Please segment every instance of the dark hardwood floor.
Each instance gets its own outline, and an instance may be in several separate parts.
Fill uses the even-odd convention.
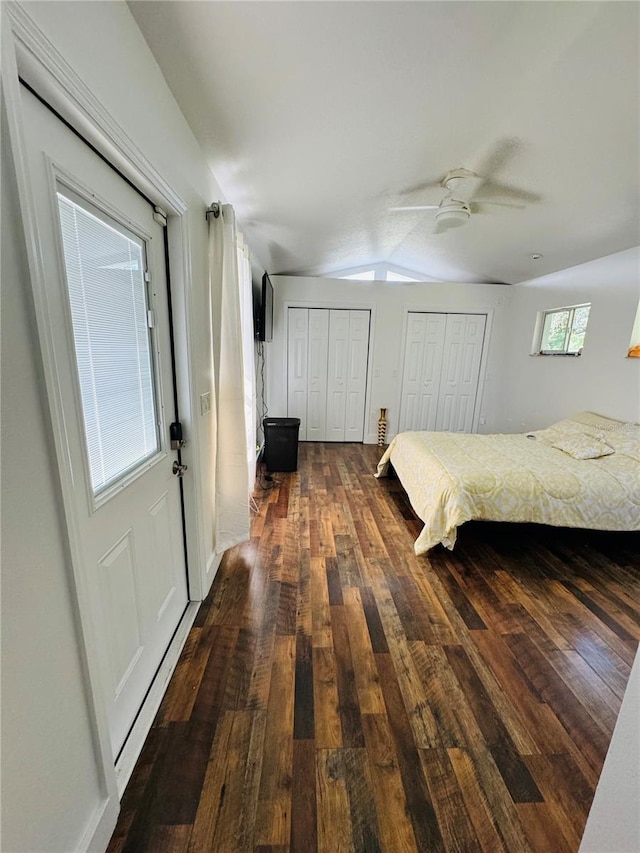
[[[640,636],[640,535],[473,522],[462,527],[453,553],[439,547],[419,559],[411,548],[420,528],[397,480],[375,480],[372,475],[381,450],[363,445],[300,444],[298,473],[278,474],[255,493],[260,512],[253,519],[251,540],[226,554],[207,601],[202,606],[123,800],[110,851],[256,851],[326,851],[489,851],[562,853],[577,850]]]

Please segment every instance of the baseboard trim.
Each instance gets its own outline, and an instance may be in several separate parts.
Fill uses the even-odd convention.
[[[119,797],[121,798],[143,747],[167,688],[170,679],[176,667],[181,653],[200,606],[200,602],[190,602],[186,609],[165,655],[125,744],[115,765],[116,782]]]
[[[77,848],[78,853],[105,851],[108,845],[116,826],[120,808],[117,798],[113,795],[103,800],[95,811],[89,824]]]

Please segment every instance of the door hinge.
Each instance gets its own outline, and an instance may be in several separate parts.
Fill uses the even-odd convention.
[[[155,328],[155,313],[153,309],[148,309],[147,314],[147,322],[148,328],[152,329]]]
[[[167,214],[160,206],[155,206],[154,209],[153,217],[156,222],[162,226],[166,228],[167,222]]]

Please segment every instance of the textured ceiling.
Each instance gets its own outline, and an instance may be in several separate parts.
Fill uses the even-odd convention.
[[[638,2],[260,2],[130,1],[130,8],[199,143],[260,264],[273,273],[316,274],[383,261],[442,280],[514,283],[625,249],[640,243],[640,73]],[[480,205],[465,225],[438,232],[433,211],[393,212],[390,206],[439,203],[446,191],[438,183],[447,171],[462,166],[480,175],[473,199],[505,204]]]

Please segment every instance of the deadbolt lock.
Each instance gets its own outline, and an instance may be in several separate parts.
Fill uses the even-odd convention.
[[[176,450],[184,448],[187,442],[183,438],[182,424],[179,422],[175,422],[170,425],[170,435],[171,449]]]
[[[181,464],[175,460],[173,463],[172,470],[173,474],[179,477],[183,477],[188,468],[187,464]]]

